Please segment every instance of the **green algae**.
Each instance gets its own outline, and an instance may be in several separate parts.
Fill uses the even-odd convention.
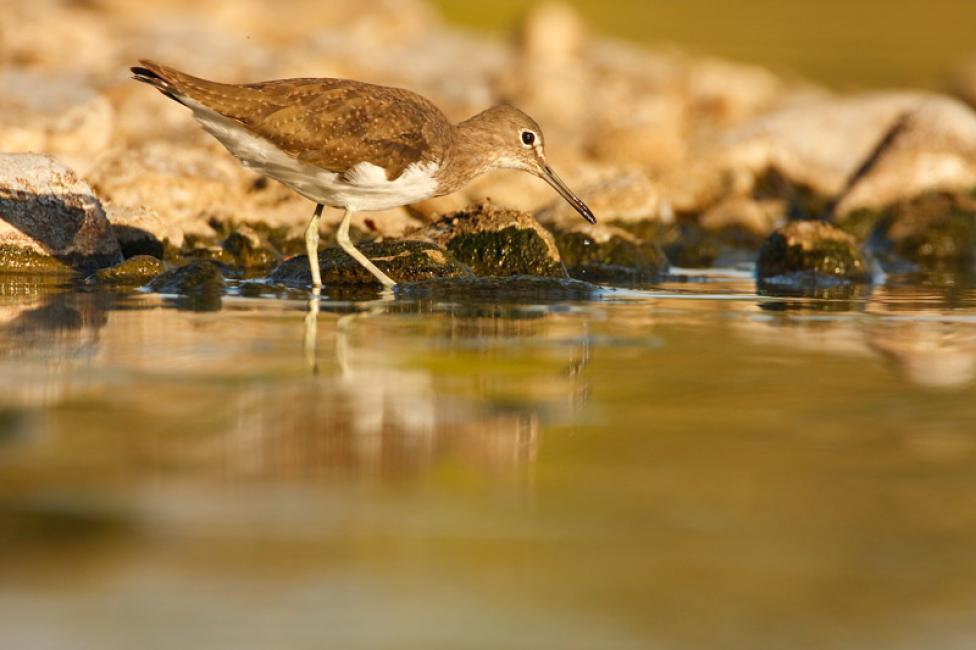
[[[605,241],[599,241],[585,232],[575,231],[556,231],[554,235],[561,257],[568,270],[571,277],[598,282],[614,282],[627,283],[653,280],[669,269],[668,261],[661,249],[654,243],[613,235],[609,236]]]
[[[184,266],[169,270],[152,280],[149,284],[150,289],[158,293],[181,294],[221,294],[226,284],[219,268],[213,262],[198,260]]]
[[[483,231],[458,234],[447,241],[447,249],[456,259],[469,267],[476,275],[495,277],[517,275],[531,275],[549,277],[567,277],[566,269],[559,260],[555,259],[547,243],[538,232],[530,228],[521,228],[513,225],[496,231]]]
[[[913,200],[890,206],[883,211],[870,236],[871,249],[888,269],[897,270],[912,266],[927,272],[971,269],[976,261],[976,200],[964,194],[953,194],[932,193]]]
[[[795,285],[797,280],[823,285],[836,285],[837,281],[858,283],[869,282],[871,278],[869,262],[853,237],[823,222],[795,222],[772,234],[763,245],[760,251],[756,267],[757,276],[762,283],[776,284],[773,278],[793,278]]]
[[[130,258],[114,266],[99,270],[94,274],[94,278],[98,283],[112,285],[143,285],[165,272],[163,263],[155,257],[147,255],[138,255]]]
[[[39,273],[68,275],[76,272],[72,266],[51,255],[45,255],[24,247],[8,245],[0,245],[0,271],[7,273]]]
[[[222,244],[222,249],[232,256],[237,267],[244,269],[269,269],[281,261],[281,255],[269,242],[252,231],[234,230],[226,237]]]

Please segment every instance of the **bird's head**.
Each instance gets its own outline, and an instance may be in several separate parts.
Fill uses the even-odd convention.
[[[596,219],[589,207],[562,181],[546,160],[544,135],[540,127],[530,116],[518,109],[507,105],[501,105],[489,109],[460,125],[472,131],[473,138],[478,140],[478,145],[490,148],[488,168],[517,169],[530,173],[546,181],[590,223],[596,223]]]

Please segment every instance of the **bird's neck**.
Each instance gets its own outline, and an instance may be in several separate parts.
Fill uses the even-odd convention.
[[[454,129],[455,138],[450,157],[441,171],[441,179],[440,183],[442,192],[447,193],[459,190],[472,179],[495,166],[498,157],[492,153],[497,150],[494,146],[494,140],[497,136],[486,115],[487,111],[458,124]]]

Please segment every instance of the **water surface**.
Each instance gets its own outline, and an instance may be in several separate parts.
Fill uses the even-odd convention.
[[[685,275],[643,290],[610,290],[590,301],[409,300],[352,302],[326,299],[310,314],[308,296],[251,285],[204,307],[150,294],[115,295],[6,277],[0,285],[0,620],[10,648],[744,648],[970,648],[976,641],[976,293],[962,286],[931,290],[894,282],[853,301],[759,297],[747,274]]]

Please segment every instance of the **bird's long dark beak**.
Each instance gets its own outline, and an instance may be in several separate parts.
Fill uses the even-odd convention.
[[[543,173],[541,177],[545,180],[591,224],[595,224],[597,222],[596,218],[588,206],[573,192],[568,187],[548,164],[542,166]]]

